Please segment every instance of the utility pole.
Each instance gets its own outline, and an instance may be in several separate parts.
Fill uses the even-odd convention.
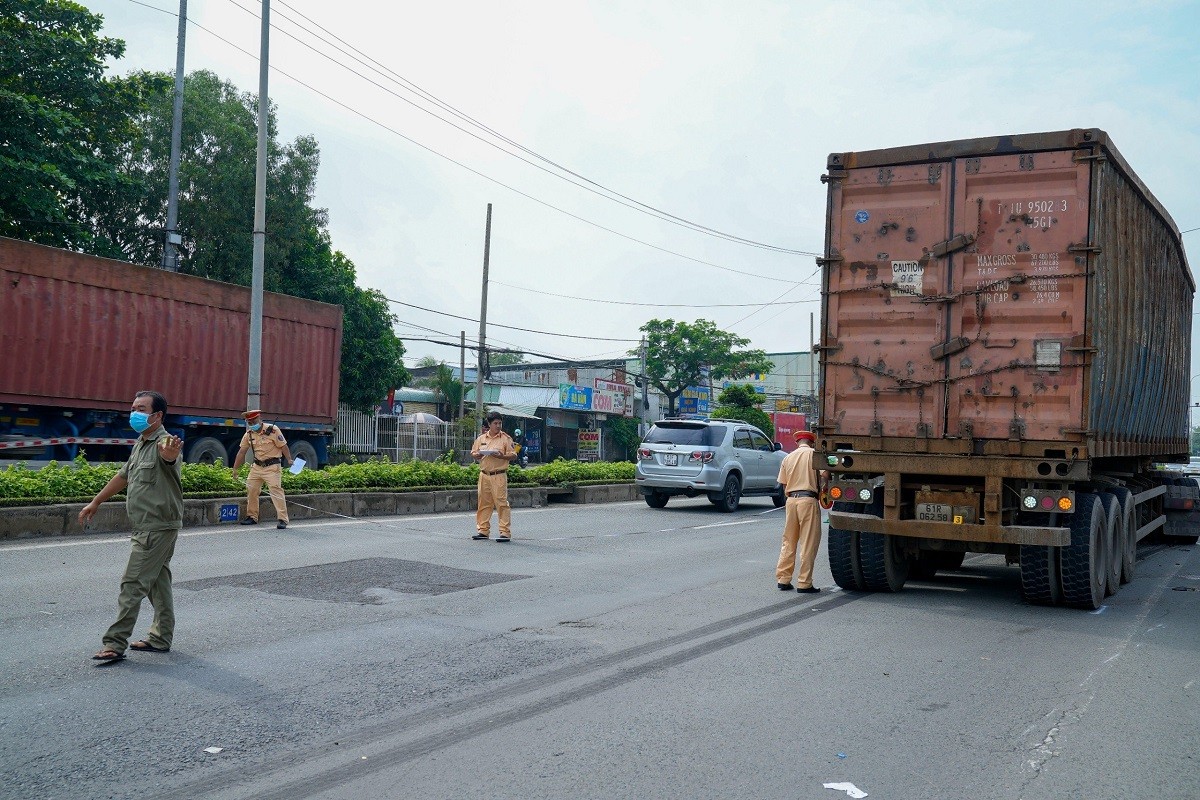
[[[643,336],[640,343],[641,374],[642,384],[642,430],[640,435],[644,437],[649,429],[648,388],[649,379],[647,373],[647,339]]]
[[[164,270],[178,272],[178,247],[181,243],[181,236],[177,231],[178,209],[178,176],[180,157],[182,116],[184,85],[185,46],[187,15],[187,0],[180,0],[177,41],[177,60],[174,90],[174,101],[169,171],[168,204],[163,256],[161,265]]]
[[[492,214],[492,205],[490,202],[487,206],[481,299],[481,308],[479,326],[478,370],[476,381],[476,424],[481,426],[483,415],[483,392],[484,372],[486,360],[486,324],[489,264],[490,256],[490,238]]]
[[[460,331],[460,398],[458,412],[458,418],[460,419],[464,416],[465,410],[465,331]]]
[[[262,0],[257,146],[257,155],[253,233],[252,285],[247,402],[247,411],[261,407],[261,373],[263,294],[265,246],[266,153],[269,104],[268,85],[269,51],[269,0]]]

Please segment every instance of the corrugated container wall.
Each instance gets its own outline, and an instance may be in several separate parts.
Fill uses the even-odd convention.
[[[0,237],[0,403],[124,410],[139,389],[155,389],[166,396],[171,414],[231,417],[244,409],[247,393],[250,292],[247,288],[13,240]],[[263,407],[272,419],[329,424],[336,418],[342,324],[341,307],[265,292],[261,382]]]
[[[821,345],[822,435],[833,438],[831,445],[876,451],[1045,457],[1048,451],[1065,451],[1068,458],[1155,457],[1186,459],[1192,298],[1195,287],[1175,224],[1116,151],[1102,130],[1083,129],[830,155],[823,333]]]

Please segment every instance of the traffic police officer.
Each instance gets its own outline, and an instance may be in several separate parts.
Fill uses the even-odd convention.
[[[281,483],[282,467],[292,460],[285,438],[278,426],[261,422],[261,410],[250,410],[243,414],[247,430],[242,438],[239,451],[231,468],[235,478],[238,470],[245,460],[248,451],[252,449],[252,463],[247,482],[248,493],[245,516],[240,524],[257,524],[259,515],[259,498],[262,486],[266,484],[278,518],[277,528],[282,529],[287,527],[289,520],[284,492]]]
[[[783,487],[786,494],[785,525],[780,555],[777,566],[777,585],[780,590],[792,591],[791,581],[799,551],[799,566],[796,591],[802,593],[815,593],[821,590],[812,585],[813,568],[821,537],[821,520],[818,502],[820,484],[828,478],[827,471],[818,471],[814,464],[815,435],[810,431],[798,430],[793,434],[798,447],[786,456],[780,467],[777,480]]]
[[[474,442],[471,449],[471,456],[481,463],[478,482],[477,533],[471,538],[480,540],[489,538],[492,510],[496,509],[499,522],[498,543],[511,541],[511,509],[507,495],[507,471],[510,464],[517,456],[512,438],[502,430],[502,417],[498,412],[492,411],[486,415],[487,428]]]

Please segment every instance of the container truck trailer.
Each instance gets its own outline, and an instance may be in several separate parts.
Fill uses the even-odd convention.
[[[137,389],[161,391],[170,406],[164,427],[184,439],[184,457],[187,462],[231,464],[244,430],[240,416],[247,399],[250,293],[248,288],[0,237],[0,458],[72,459],[83,449],[90,460],[124,459],[136,435],[128,426],[128,408]],[[328,445],[337,413],[342,319],[341,307],[279,294],[264,293],[261,380],[262,406],[267,420],[284,430],[292,455],[314,465],[328,461]]]
[[[1189,462],[1189,376],[1193,281],[1176,224],[1100,129],[1079,129],[830,154],[823,181],[828,185],[823,285],[823,331],[818,345],[822,393],[817,451],[831,472],[828,552],[834,579],[845,590],[898,591],[909,577],[925,578],[960,565],[967,552],[999,553],[1019,568],[1022,593],[1030,602],[1094,608],[1133,576],[1137,541],[1154,532],[1194,542],[1200,529],[1200,486],[1166,464]]]

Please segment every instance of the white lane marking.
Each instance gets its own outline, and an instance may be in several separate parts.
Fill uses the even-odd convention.
[[[707,525],[691,527],[692,530],[702,530],[706,529],[730,526],[750,524],[755,522],[758,520],[749,519],[739,521],[718,523]]]

